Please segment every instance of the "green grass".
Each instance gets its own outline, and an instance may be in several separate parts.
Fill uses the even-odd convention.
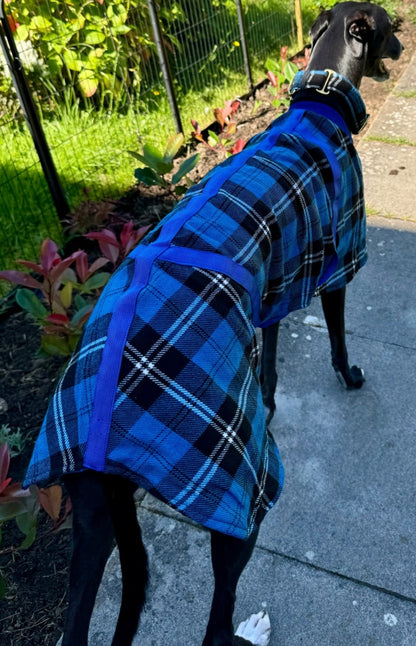
[[[134,184],[134,173],[137,163],[127,150],[140,151],[145,142],[151,142],[162,150],[168,138],[175,130],[166,95],[157,85],[157,89],[148,90],[146,100],[123,114],[79,110],[77,106],[68,107],[68,103],[58,106],[59,114],[43,121],[44,132],[72,210],[85,198],[96,199],[119,197]],[[0,148],[0,268],[12,268],[17,258],[37,259],[41,241],[46,237],[52,237],[59,245],[62,241],[62,230],[56,215],[43,172],[25,125],[15,119],[9,123],[0,125],[4,145]],[[185,134],[189,140],[192,129],[190,118],[196,119],[203,129],[213,121],[212,109],[224,106],[224,101],[247,93],[247,82],[241,63],[241,47],[236,45],[230,49],[225,48],[210,61],[212,76],[199,87],[184,87],[179,99],[181,116]],[[281,45],[289,45],[289,55],[297,51],[296,35],[278,37],[274,23],[266,17],[271,8],[279,25],[279,33],[286,34],[291,30],[291,11],[293,19],[293,2],[279,0],[247,0],[245,17],[250,50],[259,52],[251,60],[254,83],[264,78],[266,73],[265,61],[268,57],[278,59]],[[311,0],[303,0],[302,5],[305,42],[308,42],[307,32],[322,3]],[[392,0],[383,3],[392,12],[400,4]],[[333,0],[322,2],[327,9],[334,4]],[[212,26],[215,34],[219,33],[220,24]],[[229,2],[230,14],[235,10],[234,2]],[[199,82],[205,70],[201,70],[199,75]]]
[[[395,89],[394,91],[394,95],[398,97],[409,98],[416,98],[416,91],[402,91]]]
[[[43,122],[43,128],[71,210],[87,198],[93,200],[119,197],[135,183],[134,172],[138,162],[127,152],[131,150],[140,152],[145,142],[151,142],[163,150],[167,140],[175,131],[166,96],[162,93],[153,95],[151,105],[146,109],[130,109],[127,114],[108,114],[62,109],[60,118]],[[3,125],[3,141],[10,143],[0,148],[0,269],[15,267],[17,258],[36,260],[42,240],[46,237],[54,239],[58,244],[62,244],[62,230],[41,167],[26,129],[15,123],[6,129]],[[227,86],[218,86],[209,90],[203,98],[197,92],[189,92],[181,102],[181,116],[186,137],[190,142],[192,129],[191,118],[196,119],[203,127],[213,121],[212,109],[217,106],[223,107],[225,98],[233,98],[246,91],[245,75],[235,75]],[[0,282],[0,295],[4,290],[5,283]]]
[[[145,100],[124,114],[110,114],[78,109],[63,98],[52,117],[50,112],[43,122],[44,132],[71,209],[87,198],[94,200],[119,197],[134,184],[134,173],[137,163],[127,150],[139,151],[145,142],[151,142],[162,150],[168,138],[175,130],[167,99],[163,89],[159,85],[148,91]],[[18,258],[37,259],[41,241],[46,237],[52,237],[58,244],[62,242],[62,232],[41,167],[25,124],[21,118],[10,119],[10,123],[1,123],[2,139],[6,144],[0,150],[0,268],[11,268]],[[240,43],[230,48],[223,44],[222,51],[217,51],[209,69],[198,68],[196,86],[206,72],[202,86],[185,88],[178,94],[182,122],[186,138],[190,140],[192,130],[191,119],[196,119],[203,129],[213,121],[213,108],[224,106],[224,101],[248,93],[247,81],[243,69]],[[252,50],[259,33],[252,28],[253,23],[261,26],[261,44],[270,55],[277,58],[282,44],[289,44],[287,37],[281,43],[268,19],[264,19],[271,7],[275,12],[282,32],[290,28],[290,17],[285,3],[280,0],[268,0],[260,4],[255,0],[248,0],[247,7],[248,40]],[[260,53],[251,60],[254,83],[265,78],[265,59]],[[227,31],[227,39],[234,38],[234,44],[238,42],[238,31],[236,37]],[[218,24],[212,26],[217,35],[222,25]],[[230,15],[236,6],[230,2]],[[235,64],[239,56],[240,66]]]
[[[377,135],[366,135],[364,138],[365,141],[375,141],[388,144],[401,145],[416,147],[416,142],[410,140],[404,137],[379,136]]]

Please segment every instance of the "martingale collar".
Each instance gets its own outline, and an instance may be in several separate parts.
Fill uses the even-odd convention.
[[[346,78],[332,70],[328,69],[324,70],[299,71],[295,76],[291,83],[289,90],[292,104],[299,101],[306,100],[318,101],[320,103],[326,103],[340,112],[350,130],[354,134],[358,134],[366,124],[369,116],[366,111],[365,105],[357,88]]]

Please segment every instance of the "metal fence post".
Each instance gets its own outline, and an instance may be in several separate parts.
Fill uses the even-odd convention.
[[[59,219],[63,220],[70,210],[51,155],[26,79],[22,64],[15,44],[14,39],[4,8],[4,0],[0,1],[0,44],[10,71],[13,84],[36,149]]]
[[[174,120],[177,133],[183,133],[183,129],[179,111],[173,87],[172,79],[166,54],[163,42],[163,37],[158,18],[157,10],[154,0],[147,0],[151,23],[153,31],[162,75],[172,115]]]
[[[242,4],[241,0],[236,0],[236,3],[239,29],[244,61],[244,65],[248,83],[249,91],[251,94],[254,89],[249,57],[247,43],[245,31],[243,11]]]

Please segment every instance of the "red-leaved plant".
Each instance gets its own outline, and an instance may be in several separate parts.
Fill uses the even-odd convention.
[[[22,260],[17,261],[35,274],[33,275],[22,271],[12,270],[0,271],[0,278],[23,287],[16,292],[16,300],[20,307],[29,313],[42,329],[41,349],[45,354],[68,356],[72,353],[102,289],[110,277],[111,273],[145,234],[149,227],[143,227],[134,231],[133,221],[124,224],[119,241],[114,233],[107,229],[86,234],[87,238],[98,240],[102,255],[89,265],[86,251],[79,250],[64,258],[59,255],[57,245],[51,240],[47,239],[42,243],[39,263]],[[101,271],[107,264],[110,271]]]
[[[235,135],[237,128],[237,124],[233,117],[240,105],[240,101],[236,100],[227,100],[224,108],[215,108],[213,111],[215,121],[219,124],[220,130],[218,134],[212,130],[208,130],[208,137],[207,142],[203,137],[201,129],[197,121],[193,119],[190,120],[194,129],[192,134],[193,138],[207,146],[211,149],[221,152],[225,152],[227,156],[240,152],[245,147],[245,140],[239,139],[233,143],[231,138]]]
[[[20,307],[29,313],[43,329],[41,349],[48,354],[67,356],[72,353],[84,325],[92,310],[93,305],[85,299],[84,295],[90,295],[103,286],[110,275],[104,272],[94,275],[96,271],[106,265],[109,260],[99,258],[89,268],[86,253],[80,249],[66,258],[61,258],[56,243],[49,239],[42,242],[39,263],[23,260],[17,262],[36,274],[34,275],[21,271],[10,270],[0,271],[0,278],[24,287],[16,291],[16,300]],[[76,273],[71,267],[75,262]],[[75,296],[74,291],[78,292]]]
[[[270,59],[265,62],[268,70],[267,77],[270,82],[269,91],[276,98],[272,101],[272,105],[278,109],[281,105],[287,106],[290,100],[288,94],[288,88],[290,83],[298,71],[298,67],[293,63],[287,59],[287,46],[283,46],[280,51],[280,60],[276,62]]]
[[[120,235],[119,241],[114,232],[108,229],[104,229],[100,231],[92,232],[85,234],[85,238],[98,241],[99,246],[104,259],[112,263],[113,267],[117,268],[125,258],[144,236],[149,229],[151,225],[144,226],[138,229],[134,229],[133,221],[131,220],[124,225]]]
[[[52,520],[49,531],[56,531],[70,526],[69,516],[71,509],[71,504],[68,498],[62,510],[62,488],[58,485],[54,485],[46,489],[40,489],[34,485],[27,489],[22,489],[21,483],[15,482],[8,476],[10,461],[10,451],[8,443],[0,444],[0,554],[6,551],[13,551],[17,549],[26,549],[31,546],[36,537],[38,513],[40,509],[44,510]],[[10,546],[2,551],[1,547],[2,539],[2,528],[5,522],[14,519],[19,529],[25,537],[18,547]],[[5,581],[0,570],[0,599],[4,596],[6,589]]]

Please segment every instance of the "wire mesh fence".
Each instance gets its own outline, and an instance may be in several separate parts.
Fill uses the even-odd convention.
[[[0,30],[3,54],[0,60],[0,130],[3,142],[0,155],[0,268],[10,268],[18,257],[35,259],[42,239],[48,236],[60,242],[62,227],[25,117],[10,76],[4,42],[4,30],[10,28],[41,126],[68,204],[73,209],[81,200],[120,196],[134,183],[135,161],[128,155],[127,150],[138,150],[144,141],[165,141],[176,129],[149,11],[151,4],[155,8],[173,91],[185,134],[191,133],[190,117],[196,118],[204,126],[211,122],[211,110],[223,101],[246,93],[250,88],[242,38],[246,40],[252,80],[255,84],[265,77],[265,57],[278,57],[280,47],[295,37],[293,0],[158,0],[96,0],[92,3],[78,0],[68,3],[49,0],[0,0],[5,19]],[[238,19],[238,4],[243,8],[244,34]]]

